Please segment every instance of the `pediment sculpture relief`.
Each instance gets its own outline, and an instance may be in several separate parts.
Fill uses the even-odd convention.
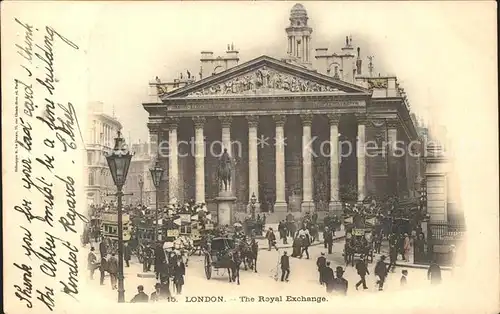
[[[243,94],[259,90],[266,89],[270,91],[291,92],[327,92],[340,91],[333,87],[320,84],[288,74],[283,73],[266,67],[261,68],[256,70],[243,76],[210,86],[200,91],[192,92],[187,96],[219,95],[234,94]]]

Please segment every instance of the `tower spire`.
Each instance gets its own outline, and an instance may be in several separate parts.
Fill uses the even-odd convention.
[[[306,66],[311,66],[311,40],[312,28],[308,26],[308,17],[307,12],[303,5],[297,2],[292,8],[290,12],[290,25],[285,29],[287,34],[287,54],[300,63]]]

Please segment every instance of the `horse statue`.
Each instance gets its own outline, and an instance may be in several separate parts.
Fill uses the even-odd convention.
[[[231,159],[228,153],[226,147],[219,161],[218,175],[219,179],[219,183],[223,184],[224,191],[228,191],[229,188],[231,183]]]

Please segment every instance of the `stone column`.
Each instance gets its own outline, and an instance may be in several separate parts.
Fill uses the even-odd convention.
[[[233,161],[232,147],[231,142],[231,130],[232,116],[223,116],[219,118],[221,125],[221,133],[222,149],[222,153],[226,148],[228,154],[230,157],[231,161]],[[235,171],[233,166],[231,175],[231,182],[228,188],[228,192],[231,192],[231,195],[234,195],[234,191]],[[235,164],[232,162],[232,166]]]
[[[365,157],[366,159],[365,140],[365,133],[366,115],[362,114],[358,114],[360,115],[356,115],[358,124],[358,130],[357,153],[357,172],[358,194],[358,202],[362,202],[366,196],[366,164]]]
[[[169,187],[169,203],[173,204],[177,203],[178,199],[178,180],[179,176],[178,153],[178,137],[177,133],[178,123],[179,122],[177,118],[171,118],[167,120],[168,126],[169,138],[168,161],[168,165],[169,169],[168,173]]]
[[[274,206],[274,213],[286,213],[288,208],[285,197],[285,151],[284,146],[285,142],[284,133],[284,126],[286,119],[286,117],[282,115],[274,115],[273,118],[275,122],[275,146],[276,156],[275,165],[276,169],[275,173],[276,177],[276,200]]]
[[[394,155],[397,141],[397,129],[399,124],[397,119],[392,119],[387,121],[388,139],[388,155],[387,155],[389,167],[389,190],[392,195],[398,195],[398,168],[397,159]]]
[[[198,116],[193,118],[194,123],[195,127],[195,180],[196,184],[195,201],[197,203],[205,203],[205,160],[204,125],[206,120],[205,117]]]
[[[257,140],[258,134],[257,130],[259,118],[258,116],[247,116],[249,130],[248,131],[249,163],[249,169],[248,167],[249,175],[249,199],[248,210],[250,213],[251,207],[251,201],[252,195],[255,195],[257,201],[255,205],[255,212],[260,212],[259,194],[258,163],[258,144]]]
[[[312,115],[306,114],[301,116],[303,128],[302,145],[303,175],[303,190],[303,194],[301,208],[302,212],[314,211],[314,203],[312,199],[313,189],[312,166],[312,155],[313,149],[311,141],[311,133]]]
[[[340,216],[342,211],[342,206],[340,201],[339,186],[339,171],[340,161],[339,140],[338,123],[339,125],[340,115],[338,114],[328,114],[328,117],[330,125],[330,197],[329,210],[332,211],[335,215]]]

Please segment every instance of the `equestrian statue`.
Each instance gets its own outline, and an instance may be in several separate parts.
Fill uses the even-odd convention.
[[[219,180],[219,184],[223,185],[224,189],[224,191],[228,191],[229,188],[231,183],[231,158],[228,153],[226,148],[224,148],[224,151],[222,155],[219,160],[218,174]]]

